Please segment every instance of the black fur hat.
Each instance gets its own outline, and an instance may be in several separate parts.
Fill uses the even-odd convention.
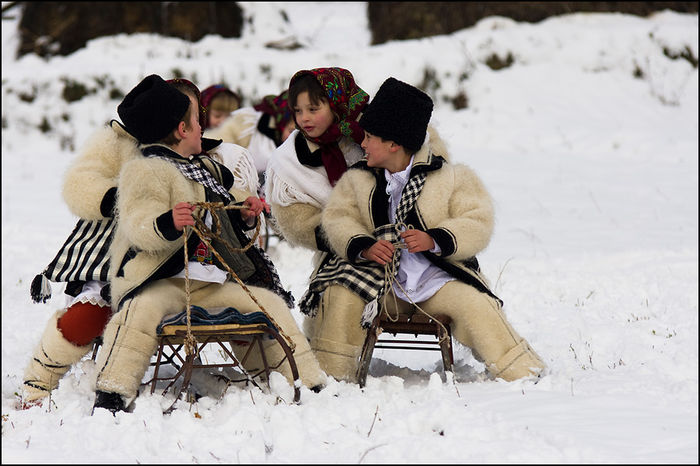
[[[121,119],[126,130],[140,142],[146,144],[160,141],[176,128],[189,108],[190,100],[187,96],[165,82],[160,76],[153,74],[145,78],[127,94],[117,108],[118,115]]]
[[[381,86],[374,97],[365,109],[359,123],[362,128],[368,132],[383,139],[393,141],[402,146],[411,152],[417,152],[423,144],[433,108],[433,101],[428,95],[415,87],[394,78],[390,76]]]

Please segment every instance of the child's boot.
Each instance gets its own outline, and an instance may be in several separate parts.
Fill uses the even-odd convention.
[[[539,356],[535,353],[525,340],[521,340],[520,342],[497,361],[491,364],[487,367],[493,378],[500,378],[506,381],[513,381],[522,378],[536,376],[540,375],[545,368],[545,365]]]
[[[365,303],[360,297],[343,286],[333,285],[325,289],[317,316],[313,318],[307,327],[311,347],[322,369],[336,380],[357,383],[357,374],[359,366],[359,359],[367,331],[361,327],[360,322]]]

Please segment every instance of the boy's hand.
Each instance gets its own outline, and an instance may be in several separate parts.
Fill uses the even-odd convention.
[[[402,232],[400,235],[409,252],[413,253],[431,250],[435,247],[434,239],[424,231],[413,229],[409,229]]]
[[[178,231],[182,231],[185,225],[194,225],[194,219],[191,213],[195,210],[196,206],[192,205],[187,202],[180,202],[174,206],[172,210],[173,222],[175,227]]]
[[[245,208],[241,210],[241,216],[244,221],[249,222],[257,217],[264,210],[269,213],[269,207],[263,199],[258,198],[254,196],[250,196],[245,200],[244,205]]]
[[[394,247],[392,243],[386,240],[378,240],[376,243],[362,252],[362,256],[367,259],[374,261],[381,265],[384,265],[392,260],[394,251]]]
[[[264,197],[263,197],[258,198],[262,201],[263,205],[263,209],[265,213],[270,214],[271,210],[271,208],[269,204],[266,201]]]

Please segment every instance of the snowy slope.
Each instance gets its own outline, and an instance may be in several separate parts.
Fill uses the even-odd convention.
[[[96,39],[69,57],[15,59],[16,23],[2,22],[2,463],[216,462],[323,463],[359,462],[512,463],[698,463],[698,71],[686,59],[668,57],[687,48],[698,58],[698,16],[664,12],[645,18],[615,14],[573,14],[530,24],[492,17],[450,35],[370,46],[364,3],[241,2],[250,17],[241,40],[209,36],[194,44],[147,34],[121,35]],[[94,364],[87,359],[63,378],[50,407],[17,411],[15,394],[21,383],[23,370],[49,316],[64,304],[59,285],[47,304],[32,304],[28,292],[30,280],[47,264],[76,222],[61,199],[62,174],[90,133],[115,115],[119,99],[109,99],[112,88],[126,92],[148,73],[170,78],[177,70],[203,88],[222,79],[239,90],[247,103],[284,88],[295,70],[324,66],[345,66],[371,97],[389,75],[426,88],[437,104],[432,120],[450,146],[452,161],[468,164],[481,176],[496,202],[497,223],[494,238],[478,259],[502,300],[509,320],[547,362],[550,372],[540,383],[488,381],[467,348],[457,345],[456,383],[440,381],[440,365],[435,353],[376,351],[366,389],[334,381],[318,395],[303,388],[301,405],[290,404],[291,390],[282,379],[273,379],[272,393],[233,387],[222,397],[204,397],[194,405],[183,402],[171,416],[160,413],[173,400],[143,393],[133,413],[90,415],[94,394]],[[281,242],[270,251],[284,283],[299,299],[311,271],[310,253]],[[95,92],[69,105],[61,98],[64,82],[79,81]],[[293,52],[265,48],[264,43],[292,38],[306,46]],[[503,58],[511,53],[514,65],[494,72],[485,63],[493,53]],[[468,107],[456,111],[450,101],[461,92],[468,96]],[[43,134],[38,128],[44,117],[53,130]]]

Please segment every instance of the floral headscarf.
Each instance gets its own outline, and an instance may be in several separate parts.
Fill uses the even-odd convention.
[[[254,106],[254,109],[269,115],[273,120],[275,128],[275,141],[281,141],[282,135],[286,126],[292,118],[292,113],[288,101],[288,89],[277,95],[268,95],[263,98],[260,103]]]
[[[359,116],[369,101],[369,95],[355,84],[353,75],[346,69],[334,67],[329,68],[318,68],[310,70],[303,70],[294,74],[290,81],[290,87],[303,75],[310,74],[314,76],[323,89],[331,109],[338,117],[339,121],[331,125],[324,134],[317,138],[306,137],[313,142],[317,143],[321,148],[322,160],[332,186],[348,168],[343,155],[337,143],[343,135],[351,138],[360,145],[364,137],[364,132],[357,122]]]
[[[205,113],[209,111],[210,105],[215,96],[223,92],[228,93],[235,97],[240,104],[241,100],[239,95],[224,85],[220,84],[215,84],[217,85],[212,85],[205,89],[201,94],[201,105]],[[205,126],[202,127],[205,129],[209,128],[208,118],[205,118]]]

